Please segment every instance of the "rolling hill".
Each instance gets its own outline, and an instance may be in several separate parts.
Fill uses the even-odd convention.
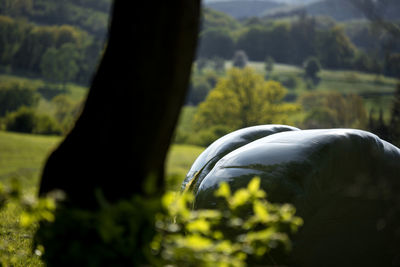
[[[347,0],[264,0],[209,0],[204,2],[205,6],[212,8],[230,15],[236,18],[255,17],[262,17],[266,16],[275,18],[280,17],[285,17],[303,13],[313,16],[327,16],[339,21],[345,21],[364,18],[364,14]],[[400,1],[396,0],[388,0],[386,1],[378,2],[376,5],[375,12],[377,10],[380,15],[387,20],[400,20]]]
[[[294,15],[302,12],[312,16],[327,16],[332,18],[338,21],[347,21],[357,19],[361,19],[365,18],[362,11],[361,11],[351,3],[347,0],[323,0],[320,1],[300,6],[287,5],[278,9],[270,10],[266,10],[263,15],[273,17],[281,17]],[[386,20],[400,20],[400,1],[396,0],[389,0],[384,2],[380,5],[376,4],[375,12],[376,12]]]
[[[205,5],[213,9],[230,15],[236,18],[243,18],[248,17],[261,16],[265,12],[272,9],[282,6],[284,4],[271,1],[246,1],[243,0],[239,1],[223,1],[206,3]]]

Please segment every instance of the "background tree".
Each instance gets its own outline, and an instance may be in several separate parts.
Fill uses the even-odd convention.
[[[314,81],[318,80],[317,79],[317,75],[321,70],[321,66],[319,60],[315,57],[311,57],[307,59],[306,60],[303,65],[303,66],[305,73],[304,73],[306,78],[312,79]]]
[[[316,56],[317,52],[316,40],[318,35],[316,18],[312,17],[308,17],[304,12],[291,24],[290,32],[291,44],[290,49],[291,47],[290,62],[297,65],[301,65],[305,59],[312,56]]]
[[[233,39],[230,35],[225,29],[217,28],[212,28],[207,30],[206,30],[200,34],[200,37],[198,53],[200,57],[212,58],[218,56],[226,59],[230,59],[232,57],[234,49],[234,43]]]
[[[324,68],[330,68],[335,69],[342,68],[350,68],[352,64],[353,59],[356,54],[356,49],[347,36],[342,28],[338,26],[333,26],[330,30],[321,32],[319,33],[317,41],[318,57],[321,63]]]
[[[54,97],[50,102],[56,106],[54,116],[61,128],[63,133],[67,134],[69,130],[71,130],[74,124],[75,120],[78,116],[82,108],[83,103],[79,101],[80,102],[74,102],[68,95],[61,94]]]
[[[215,86],[219,77],[217,75],[213,70],[207,69],[200,75],[192,75],[189,90],[186,102],[188,104],[197,106],[200,102],[204,101],[208,94]]]
[[[388,54],[385,60],[384,72],[385,74],[386,75],[394,77],[400,77],[400,53],[398,53]]]
[[[0,116],[3,116],[9,112],[15,111],[23,106],[30,107],[35,107],[39,102],[39,96],[34,89],[29,86],[28,84],[12,82],[13,83],[4,83],[0,84]]]
[[[362,99],[359,95],[352,94],[344,96],[336,92],[314,92],[303,95],[299,100],[306,113],[306,116],[303,122],[303,128],[333,128],[342,127],[351,128],[366,129],[368,122],[367,113]]]
[[[272,52],[267,50],[268,30],[263,27],[259,26],[250,26],[252,27],[245,28],[243,32],[239,35],[236,47],[241,50],[245,51],[249,56],[251,60],[256,60],[260,61],[264,59],[268,52]]]
[[[22,105],[17,111],[7,114],[5,121],[5,126],[7,131],[13,131],[18,132],[39,134],[52,135],[57,135],[61,134],[61,129],[58,124],[53,118],[48,115],[44,114],[38,114],[31,108],[26,107]]]
[[[247,65],[248,61],[248,59],[247,54],[242,50],[238,50],[240,51],[236,51],[232,60],[233,62],[232,61],[233,66],[239,68],[243,68]]]
[[[214,28],[220,28],[225,30],[226,31],[232,31],[237,29],[240,27],[240,23],[235,19],[233,17],[222,12],[217,11],[213,9],[203,6],[202,10],[201,19],[202,23],[201,24],[201,29],[205,31],[206,30]]]
[[[212,90],[204,102],[200,104],[194,120],[198,129],[203,129],[219,125],[228,127],[232,130],[260,124],[277,123],[287,123],[288,115],[299,108],[296,105],[283,103],[282,100],[287,91],[277,81],[265,81],[262,76],[256,73],[253,69],[247,67],[243,69],[233,68],[228,71],[226,78],[221,78],[217,84],[216,88]]]
[[[264,62],[265,69],[266,73],[266,77],[267,76],[269,77],[272,72],[274,67],[274,63],[275,63],[273,58],[269,56],[267,56]]]
[[[212,89],[205,79],[200,81],[190,84],[189,92],[187,100],[188,105],[197,105],[205,99],[211,89]]]
[[[43,77],[48,80],[54,82],[61,82],[65,86],[68,81],[74,80],[79,70],[77,62],[79,55],[75,47],[72,43],[66,43],[58,49],[52,47],[46,50],[42,58],[40,66]]]
[[[30,26],[19,21],[17,21],[9,17],[0,15],[0,59],[1,65],[11,65],[13,58],[17,52],[21,43],[22,43],[26,34],[29,30]],[[5,13],[0,12],[1,15]]]
[[[351,0],[350,3],[362,11],[366,18],[370,20],[373,25],[378,26],[386,32],[392,37],[392,41],[398,42],[400,39],[400,28],[398,24],[385,19],[382,9],[388,1],[384,0]],[[388,127],[383,120],[383,115],[380,114],[378,125],[381,125],[380,129],[384,129],[387,134],[389,140],[399,147],[400,145],[400,107],[399,98],[400,85],[397,85],[392,106],[390,124]],[[399,66],[400,60],[400,54],[392,51],[386,51],[386,54],[384,70],[384,74],[399,78],[400,76],[400,70]],[[373,125],[376,130],[379,126]],[[372,122],[373,118],[371,118]]]

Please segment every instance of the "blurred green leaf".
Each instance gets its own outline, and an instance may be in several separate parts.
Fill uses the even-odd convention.
[[[231,195],[230,187],[229,187],[228,183],[224,182],[222,182],[219,187],[214,193],[216,197],[222,197],[226,199],[229,199]]]

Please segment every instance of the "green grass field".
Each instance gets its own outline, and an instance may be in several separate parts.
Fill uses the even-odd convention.
[[[41,171],[42,166],[51,150],[60,141],[60,137],[55,137],[31,135],[26,134],[10,133],[0,131],[0,181],[9,181],[10,179],[17,178],[22,182],[24,189],[34,189],[38,181],[38,177]]]
[[[23,188],[35,193],[42,167],[47,157],[60,141],[60,137],[45,136],[13,133],[0,131],[0,182],[7,182],[16,177],[21,183]],[[168,188],[172,188],[181,182],[192,164],[197,157],[203,150],[203,148],[189,145],[172,145],[169,153],[166,166],[168,177],[174,177],[173,184],[168,184]]]
[[[12,179],[17,179],[20,183],[23,191],[27,194],[35,194],[37,190],[38,178],[40,176],[41,170],[47,156],[60,140],[60,137],[48,137],[24,134],[10,133],[0,131],[0,183],[9,184]],[[13,262],[15,266],[41,266],[42,264],[38,257],[34,256],[30,253],[34,229],[23,229],[19,227],[19,221],[17,207],[9,204],[6,209],[0,212],[0,261]]]
[[[9,184],[12,179],[17,179],[20,183],[23,191],[27,194],[31,195],[37,193],[39,179],[43,165],[47,157],[56,146],[61,141],[60,137],[43,136],[13,133],[0,131],[0,183]],[[16,206],[10,205],[5,209],[0,212],[0,267],[2,261],[13,262],[13,266],[28,266],[37,267],[43,265],[38,257],[30,254],[34,229],[22,229],[19,225],[18,211]],[[173,145],[168,155],[167,166],[167,179],[166,184],[168,190],[179,190],[180,185],[186,173],[195,159],[204,149],[199,147],[184,145]]]

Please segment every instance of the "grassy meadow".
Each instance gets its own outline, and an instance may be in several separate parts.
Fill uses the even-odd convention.
[[[19,181],[23,191],[29,195],[35,194],[37,191],[38,178],[47,156],[60,140],[60,137],[55,137],[41,136],[25,134],[11,133],[0,131],[0,183],[9,184],[14,178]],[[18,207],[9,204],[8,207],[0,212],[0,234],[1,238],[0,243],[1,256],[0,260],[8,262],[12,262],[17,266],[41,266],[42,264],[37,256],[32,256],[31,252],[31,245],[34,229],[20,229],[17,215],[18,214]]]
[[[38,181],[38,177],[41,171],[42,166],[45,162],[46,158],[51,151],[60,140],[60,137],[44,136],[4,132],[0,131],[0,182],[9,181],[11,179],[16,178],[20,180],[24,188],[28,190],[34,190]]]
[[[6,132],[0,131],[0,183],[9,184],[14,178],[19,181],[23,191],[29,195],[37,193],[39,179],[43,165],[47,157],[56,146],[61,141],[61,137],[35,135]],[[0,212],[0,250],[3,252],[0,255],[0,267],[2,259],[9,263],[13,262],[15,266],[31,266],[35,267],[43,265],[38,256],[30,254],[34,229],[23,229],[19,228],[18,207],[9,204],[8,207]],[[203,150],[204,148],[186,145],[173,145],[169,153],[166,166],[167,170],[167,188],[171,190],[179,190],[182,181],[186,173],[195,159]]]
[[[45,136],[15,133],[0,131],[0,182],[9,182],[15,178],[20,180],[22,187],[33,194],[36,190],[40,174],[47,157],[56,146],[61,141],[61,137],[51,136]],[[190,167],[199,154],[205,149],[205,148],[188,145],[172,145],[168,156],[166,165],[167,173],[167,177],[174,177],[168,179],[168,189],[178,188]]]

